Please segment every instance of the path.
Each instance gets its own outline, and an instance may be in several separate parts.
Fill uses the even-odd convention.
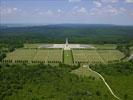
[[[102,75],[97,72],[92,70],[93,69],[90,69],[88,65],[83,65],[83,67],[88,67],[89,69],[89,70],[93,72],[99,76],[100,76],[100,77],[109,90],[114,97],[119,100],[122,100],[117,96],[116,96],[110,87],[107,83]]]
[[[129,60],[133,59],[133,54],[127,59]]]

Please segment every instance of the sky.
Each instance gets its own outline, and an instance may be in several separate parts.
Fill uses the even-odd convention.
[[[133,25],[133,0],[0,0],[0,23],[6,23],[29,24],[27,23],[34,24],[55,24],[72,23],[77,24],[75,23],[90,24],[107,24],[126,25]]]

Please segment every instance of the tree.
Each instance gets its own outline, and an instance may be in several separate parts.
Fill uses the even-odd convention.
[[[101,94],[99,90],[97,90],[96,93],[97,96],[100,96]]]

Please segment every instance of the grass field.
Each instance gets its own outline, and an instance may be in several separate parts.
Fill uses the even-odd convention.
[[[72,71],[72,73],[77,74],[78,76],[82,76],[85,77],[83,76],[88,77],[99,80],[101,78],[99,76],[94,73],[95,72],[90,71],[88,67],[81,67],[77,69]]]
[[[49,50],[43,49],[19,49],[15,50],[15,51],[8,54],[7,53],[7,57],[3,60],[3,62],[16,63],[58,63],[62,62],[62,50],[60,49]]]
[[[75,64],[76,63],[80,62],[83,63],[99,63],[104,61],[102,59],[96,51],[97,50],[73,50],[73,55]]]
[[[102,59],[106,62],[115,61],[115,60],[119,60],[124,57],[124,54],[123,54],[117,50],[97,50],[97,51]]]
[[[72,52],[69,50],[64,50],[64,64],[71,64],[69,65],[73,64]]]
[[[19,49],[15,50],[15,51],[8,54],[7,53],[7,57],[3,60],[6,62],[10,62],[10,61],[14,63],[18,63],[22,61],[26,63],[26,62],[29,63],[32,61],[37,51],[35,50],[37,49]]]
[[[120,52],[116,50],[73,50],[73,54],[74,60],[75,63],[79,62],[84,63],[91,63],[89,64],[96,63],[107,63],[111,61],[119,60],[123,57],[125,56]]]
[[[34,44],[24,44],[24,48],[37,48],[40,47],[38,46],[42,44],[37,44],[38,43]]]
[[[17,49],[13,52],[7,54],[7,56],[3,61],[3,62],[10,63],[44,63],[48,64],[52,63],[59,63],[63,62],[70,65],[74,63],[76,64],[79,63],[85,63],[89,64],[98,63],[107,63],[113,61],[119,60],[124,57],[124,54],[123,54],[117,50],[112,49],[112,50],[109,48],[112,48],[116,45],[110,45],[112,44],[106,45],[97,45],[97,47],[101,48],[105,47],[109,49],[109,50],[101,49],[87,50],[75,49],[68,51],[70,50],[64,50],[64,51],[61,49],[34,49],[40,44],[25,44],[25,48],[27,46],[29,48],[26,48]]]

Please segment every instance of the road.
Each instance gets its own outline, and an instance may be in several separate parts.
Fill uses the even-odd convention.
[[[127,59],[129,60],[133,59],[133,54]]]
[[[88,67],[89,69],[89,70],[93,72],[99,76],[100,76],[100,77],[109,90],[114,97],[119,100],[122,100],[117,96],[116,96],[110,87],[107,83],[102,75],[97,72],[92,70],[93,69],[90,69],[88,65],[83,65],[83,67]]]

